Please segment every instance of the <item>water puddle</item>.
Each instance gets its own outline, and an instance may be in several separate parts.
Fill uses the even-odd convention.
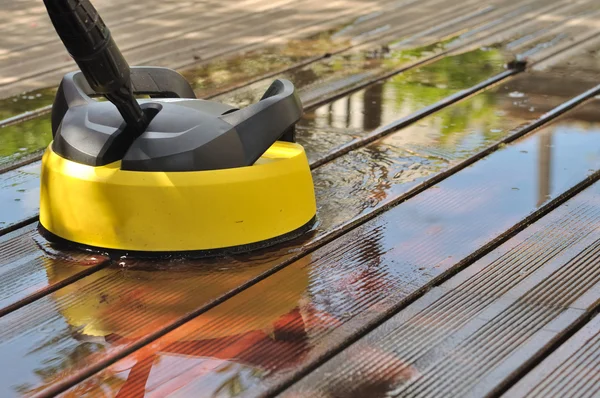
[[[600,183],[597,182],[490,253],[444,283],[429,290],[426,294],[293,386],[284,396],[396,396],[428,386],[439,386],[458,379],[462,382],[460,396],[476,391],[476,395],[483,396],[506,380],[507,375],[531,359],[533,354],[547,348],[549,341],[567,330],[585,312],[593,312],[597,295],[593,288],[598,282],[597,243],[599,223]],[[540,147],[536,154],[539,167],[537,172],[526,167],[526,171],[539,175],[530,196],[534,199],[544,192],[557,192],[551,187],[556,180],[545,175],[549,169],[554,176],[564,171],[556,171],[557,151],[547,145],[556,137],[562,144],[571,135],[579,139],[592,124],[575,122],[572,127],[567,124],[544,132],[533,145]],[[322,339],[325,345],[335,346],[338,339],[327,336]],[[426,274],[411,284],[427,283],[433,276]],[[393,308],[383,300],[376,310],[385,311]],[[495,344],[499,332],[507,344]],[[354,323],[354,327],[364,327],[362,320]],[[437,235],[442,241],[447,233],[442,231]],[[579,289],[563,289],[574,283]],[[332,290],[330,286],[323,286],[328,295]],[[389,264],[391,253],[384,256]],[[478,357],[477,361],[464,359]],[[476,210],[474,216],[481,214]]]
[[[2,99],[0,99],[0,120],[2,120],[24,113],[28,112],[48,106],[53,104],[56,92],[56,88],[46,88],[44,89],[36,90],[28,92]]]
[[[466,89],[501,72],[503,68],[502,57],[497,51],[485,50],[475,50],[445,58],[432,64],[402,73],[308,112],[299,124],[297,139],[309,152],[309,160],[315,161],[337,148],[381,126],[411,114],[424,107],[429,106],[449,96]]]
[[[48,287],[48,280],[55,278],[63,280],[83,272],[89,271],[90,268],[107,262],[108,258],[98,254],[75,252],[62,248],[58,249],[51,246],[35,232],[35,226],[30,226],[25,229],[2,237],[0,241],[0,278],[3,282],[0,286],[0,315],[19,301]],[[59,275],[54,275],[53,272],[57,272],[63,267]],[[56,264],[58,268],[53,268],[52,264]]]
[[[393,77],[389,84],[396,87],[397,102],[401,100],[410,105],[410,109],[415,110],[424,105],[428,105],[458,90],[467,88],[502,71],[504,59],[498,50],[485,49],[473,51],[453,56],[422,68]],[[25,122],[0,128],[0,165],[16,161],[47,146],[51,140],[50,115],[43,115]],[[198,93],[206,95],[227,89],[229,84],[235,87],[235,81],[248,81],[249,68],[273,67],[272,63],[255,61],[241,57],[231,60],[218,61],[199,70],[198,73],[207,75],[192,75],[190,71],[186,77],[193,83]],[[365,54],[349,55],[343,64],[330,68],[324,68],[329,62],[311,64],[309,73],[304,69],[282,76],[294,82],[301,94],[312,98],[331,94],[328,89],[334,86],[320,86],[319,82],[329,75],[339,76],[341,70],[359,69],[365,66]],[[415,50],[398,51],[386,64],[386,70],[396,68],[398,63],[406,62],[405,58],[422,57],[425,50]],[[268,79],[240,91],[251,94],[251,98],[246,99],[247,104],[258,101],[272,80]],[[318,143],[299,138],[300,142],[314,144],[319,148]],[[338,63],[340,57],[331,57],[333,64]],[[363,81],[365,76],[361,74],[356,81]],[[370,92],[375,93],[379,87],[374,87]],[[215,100],[224,102],[226,96]],[[243,95],[237,90],[235,96]],[[462,73],[463,79],[455,76]],[[239,66],[234,67],[229,62]],[[344,81],[342,86],[349,82]],[[393,110],[388,115],[393,115]]]
[[[349,45],[345,40],[333,41],[332,36],[342,28],[338,28],[303,39],[291,40],[284,45],[267,47],[223,59],[210,62],[201,67],[185,70],[181,72],[186,79],[192,86],[198,98],[206,98],[231,89],[263,76],[324,55],[339,50]]]
[[[542,205],[574,185],[600,167],[600,121],[590,122],[580,120],[574,115],[504,148],[439,184],[437,189],[429,190],[354,230],[339,240],[317,251],[203,314],[148,346],[96,375],[88,382],[77,387],[91,393],[116,380],[121,389],[133,388],[141,383],[154,391],[172,392],[180,389],[198,394],[204,383],[226,385],[234,380],[238,390],[227,390],[226,396],[262,394],[266,388],[292,377],[319,356],[334,348],[357,329],[376,319],[393,305]],[[121,305],[110,306],[117,314],[96,310],[90,316],[116,328],[115,319],[122,316]],[[145,322],[159,319],[147,312]],[[117,330],[135,330],[129,323]],[[23,336],[18,345],[24,344],[30,339]],[[235,374],[219,372],[222,366]],[[216,360],[208,367],[206,357]],[[594,103],[587,106],[594,109],[600,104]],[[140,315],[131,313],[129,320]],[[163,358],[171,365],[164,367]],[[162,297],[177,297],[179,293]]]
[[[41,117],[37,117],[27,121],[5,127],[0,127],[0,167],[10,163],[16,162],[37,152],[45,148],[52,141],[52,134],[50,117],[45,115]]]
[[[415,112],[461,90],[467,89],[503,71],[504,58],[499,51],[490,49],[479,49],[447,57],[428,65],[407,71],[353,93],[307,113],[307,118],[315,119],[315,124],[320,127],[353,128],[369,131]]]
[[[277,76],[292,81],[298,88],[303,102],[310,102],[332,94],[336,91],[348,89],[357,84],[370,78],[382,75],[388,72],[410,64],[444,50],[447,44],[452,42],[454,38],[450,38],[440,42],[436,41],[425,45],[406,49],[391,50],[390,46],[393,42],[382,45],[377,48],[359,52],[351,52],[340,54],[335,56]],[[219,101],[240,107],[246,106],[259,100],[264,92],[268,87],[271,81],[261,81],[230,93],[215,97]]]
[[[314,170],[314,178],[320,213],[328,216],[321,218],[319,229],[325,231],[347,220],[369,211],[386,203],[426,179],[467,158],[509,135],[512,131],[530,122],[567,99],[560,96],[543,96],[544,102],[539,101],[540,95],[527,93],[529,75],[522,75],[503,83],[491,90],[483,92],[471,98],[442,110],[390,135],[336,159]],[[332,119],[331,125],[336,126],[345,119],[343,112],[341,117],[321,118],[320,123],[324,126]],[[385,106],[379,105],[380,112],[369,115],[386,124]],[[574,82],[578,89],[589,87],[590,83]],[[510,95],[516,91],[526,93],[523,97],[516,99]],[[536,98],[536,105],[532,108],[530,98]],[[357,112],[358,117],[363,117],[363,113]],[[363,118],[360,123],[370,119]]]
[[[135,364],[159,361],[156,352],[243,363],[259,369],[255,378],[243,376],[244,390],[287,369],[297,369],[320,340],[312,340],[364,309],[358,303],[374,302],[404,294],[415,287],[417,279],[444,271],[454,260],[465,255],[598,167],[599,125],[583,121],[567,121],[498,152],[181,327],[177,332],[104,372],[116,385],[124,384]],[[438,157],[427,165],[399,147],[377,143],[343,159],[329,173],[315,174],[320,205],[318,230],[286,246],[271,251],[201,262],[173,261],[162,265],[171,272],[152,272],[128,267],[138,265],[124,258],[122,267],[101,270],[1,319],[5,360],[19,363],[3,374],[7,393],[40,389],[204,305],[290,257],[308,241],[375,207],[381,207],[427,175],[443,168]],[[495,88],[497,99],[485,115],[507,114],[523,105],[508,95],[517,90],[525,93],[518,85]],[[44,264],[50,284],[61,280],[61,264]],[[504,118],[502,131],[510,131],[525,121],[517,117]],[[473,126],[489,132],[490,126],[473,117]],[[209,370],[205,377],[220,379],[220,373]],[[197,370],[198,361],[180,365]],[[344,170],[354,167],[352,180]],[[345,194],[336,194],[338,189],[346,189]],[[551,135],[552,146],[545,137]]]
[[[144,387],[162,395],[177,390],[193,396],[201,384],[230,397],[274,383],[306,365],[314,356],[340,342],[329,334],[335,330],[339,340],[384,311],[391,301],[401,299],[516,222],[599,167],[598,147],[600,136],[595,103],[577,110],[569,119],[503,149],[366,224],[192,320],[160,340],[87,380],[73,390],[75,394],[124,391]],[[194,262],[180,260],[148,265],[123,258],[122,265],[101,270],[0,319],[1,376],[0,395],[23,395],[42,390],[125,347],[236,288],[302,251],[305,245],[359,216],[388,204],[410,188],[503,137],[566,99],[570,90],[581,92],[598,82],[564,82],[558,93],[543,92],[556,87],[540,86],[528,87],[526,78],[516,78],[433,115],[412,126],[318,168],[314,175],[319,204],[319,223],[310,234],[286,245],[250,255]],[[410,111],[412,102],[405,99],[413,85],[417,103],[443,94],[462,78],[432,74],[429,82],[399,82],[399,89],[383,83],[366,94],[366,90],[310,113],[299,128],[299,139],[319,145],[318,130],[341,135],[322,142],[359,139],[360,134]],[[72,275],[69,266],[53,260],[26,263],[53,285]],[[14,182],[0,190],[1,194],[26,183],[15,173]],[[141,269],[145,266],[167,269],[171,272],[153,272]],[[580,115],[596,115],[591,122]],[[510,97],[513,92],[523,93],[523,97]]]
[[[2,203],[0,210],[0,228],[4,228],[27,218],[27,215],[35,215],[39,210],[40,191],[39,186],[40,166],[39,162],[2,174],[0,181],[0,199]]]

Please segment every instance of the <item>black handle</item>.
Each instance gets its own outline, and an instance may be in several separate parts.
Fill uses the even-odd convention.
[[[133,95],[131,85],[130,68],[113,39],[110,32],[89,0],[44,0],[48,13],[57,33],[68,51],[80,68],[89,84],[95,92],[102,94],[117,107],[127,125],[139,134],[145,130],[148,120]]]
[[[289,80],[279,79],[273,82],[258,103],[252,105],[234,112],[223,115],[221,119],[235,126],[243,146],[247,165],[252,165],[260,158],[263,153],[285,134],[290,131],[302,116],[303,112],[302,104],[293,84]]]

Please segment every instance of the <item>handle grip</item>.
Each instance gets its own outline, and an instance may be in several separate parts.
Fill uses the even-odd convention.
[[[116,106],[127,124],[139,134],[145,130],[148,120],[133,95],[131,85],[130,69],[123,55],[112,38],[111,33],[89,0],[44,0],[48,13],[57,33],[68,51],[77,64],[93,90],[102,94]]]
[[[285,134],[289,132],[303,115],[303,109],[302,104],[293,84],[289,80],[278,79],[271,84],[259,102],[234,112],[223,115],[221,119],[235,126],[243,146],[246,157],[245,161],[247,165],[253,165],[260,156]]]
[[[192,88],[182,75],[171,69],[156,67],[131,67],[131,83],[134,95],[148,95],[153,98],[184,98],[195,99],[196,97]],[[102,95],[92,88],[81,72],[77,71],[65,75],[59,87],[52,109],[52,127],[53,135],[55,134],[67,111],[71,107],[82,105],[93,100],[92,96]]]

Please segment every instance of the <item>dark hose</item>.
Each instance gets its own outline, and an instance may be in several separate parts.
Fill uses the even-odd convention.
[[[103,95],[116,106],[128,126],[134,129],[138,133],[143,132],[147,126],[146,118],[133,94],[130,73],[130,68],[125,59],[113,40],[110,32],[96,10],[88,0],[44,0],[48,13],[56,31],[64,44],[67,50],[78,65],[92,89],[97,93]]]

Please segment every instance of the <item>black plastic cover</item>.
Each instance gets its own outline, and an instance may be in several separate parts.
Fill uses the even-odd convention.
[[[286,80],[275,80],[259,102],[240,110],[217,102],[195,99],[193,91],[185,79],[176,72],[166,68],[138,67],[132,69],[132,84],[135,94],[146,94],[155,99],[139,101],[150,122],[145,131],[141,135],[131,134],[115,106],[108,102],[99,102],[90,97],[95,94],[80,71],[66,75],[61,84],[55,100],[52,117],[54,139],[53,150],[62,156],[76,162],[98,167],[122,159],[122,169],[140,171],[198,171],[251,166],[278,139],[292,140],[294,126],[302,115],[302,105],[292,83]]]

